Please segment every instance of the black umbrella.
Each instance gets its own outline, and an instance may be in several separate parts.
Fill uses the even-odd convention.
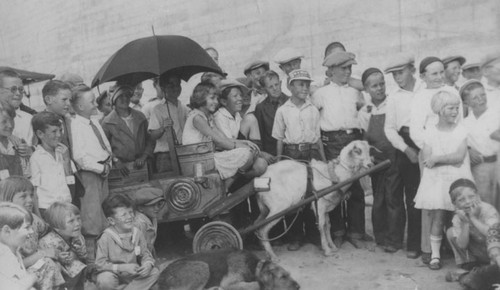
[[[122,81],[132,85],[151,78],[167,73],[171,73],[186,81],[193,75],[200,72],[212,72],[223,73],[221,69],[199,44],[187,37],[175,35],[168,35],[158,36],[154,36],[138,39],[128,43],[110,57],[103,65],[94,78],[91,85],[94,87],[100,84],[111,81]]]
[[[11,70],[17,72],[20,76],[24,85],[28,85],[29,84],[43,81],[52,79],[56,76],[52,74],[50,74],[40,73],[23,70],[10,67],[6,66],[0,66],[0,71]]]

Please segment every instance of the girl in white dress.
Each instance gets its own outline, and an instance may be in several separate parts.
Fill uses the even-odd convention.
[[[437,124],[426,129],[424,139],[424,145],[422,149],[423,165],[422,178],[415,199],[415,207],[421,209],[430,210],[432,219],[430,236],[431,250],[431,260],[429,264],[430,269],[436,270],[441,268],[440,255],[439,251],[441,244],[443,229],[443,224],[444,216],[446,211],[453,211],[454,207],[450,199],[448,192],[450,186],[452,182],[460,178],[472,179],[466,141],[467,135],[467,131],[461,124],[456,122],[459,111],[460,100],[458,96],[446,91],[440,91],[433,96],[431,103],[432,110],[439,115],[439,120]]]
[[[267,165],[258,155],[259,151],[257,146],[250,141],[233,139],[227,137],[214,125],[213,114],[218,109],[218,103],[215,86],[210,83],[200,83],[195,88],[191,97],[190,102],[192,110],[189,114],[183,132],[183,144],[186,145],[208,141],[214,141],[217,149],[222,150],[214,154],[215,165],[222,179],[226,181],[226,186],[228,189],[232,181],[232,177],[239,171],[249,177],[254,177],[263,173],[262,168],[255,168],[262,165],[262,161]]]

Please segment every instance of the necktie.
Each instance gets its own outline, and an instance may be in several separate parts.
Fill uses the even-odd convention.
[[[96,125],[91,121],[89,123],[98,139],[99,142],[103,150],[104,150],[109,153],[108,148],[107,148],[102,136]]]

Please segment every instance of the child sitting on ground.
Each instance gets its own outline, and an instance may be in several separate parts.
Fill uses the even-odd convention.
[[[32,218],[31,214],[19,206],[8,202],[1,202],[0,207],[0,285],[2,285],[2,289],[11,289],[20,290],[35,289],[31,287],[35,284],[37,279],[35,275],[28,274],[24,266],[19,252],[19,248],[26,240],[29,234],[33,232],[31,228]]]
[[[482,201],[477,193],[477,188],[473,181],[466,179],[458,179],[450,185],[450,197],[456,209],[452,221],[452,227],[447,230],[447,237],[453,250],[457,266],[467,271],[481,264],[496,263],[500,263],[500,245],[498,239],[496,245],[489,243],[488,231],[493,227],[500,222],[499,214],[492,205]]]
[[[154,245],[157,235],[158,224],[157,223],[158,214],[167,202],[163,196],[163,192],[161,189],[150,187],[145,187],[133,192],[130,196],[134,203],[136,208],[134,222],[134,226],[140,230],[144,236],[149,250],[152,254],[154,258],[156,256]]]
[[[70,203],[64,202],[55,202],[47,208],[44,215],[45,219],[51,228],[50,232],[40,239],[39,244],[40,249],[45,250],[53,249],[58,253],[55,259],[57,262],[65,279],[64,287],[68,289],[83,289],[84,284],[87,272],[86,267],[87,250],[84,238],[81,233],[81,225],[80,212],[77,207]]]
[[[159,276],[159,270],[154,267],[155,262],[150,251],[148,249],[146,241],[141,231],[133,225],[134,217],[134,211],[132,202],[126,195],[116,194],[105,199],[102,204],[102,208],[110,226],[104,230],[97,242],[96,265],[99,272],[97,276],[97,285],[99,289],[136,289],[146,290],[151,288],[156,282]],[[123,284],[127,285],[123,288]]]
[[[57,201],[62,202],[72,202],[70,190],[67,184],[74,184],[75,182],[70,163],[70,157],[68,148],[61,143],[62,131],[62,124],[60,118],[57,114],[50,112],[40,112],[32,118],[31,123],[34,131],[39,141],[35,151],[30,158],[31,176],[31,181],[35,187],[36,194],[42,214],[51,204]]]
[[[52,260],[57,258],[58,253],[54,248],[39,249],[39,238],[45,234],[48,228],[45,222],[37,215],[38,211],[35,200],[33,190],[33,186],[29,180],[21,176],[11,176],[4,180],[0,181],[0,200],[13,203],[24,208],[24,209],[32,214],[32,227],[33,231],[29,234],[25,242],[20,247],[19,251],[23,259],[23,266],[31,273],[37,275],[37,288],[50,290],[63,284],[64,280],[59,269]]]

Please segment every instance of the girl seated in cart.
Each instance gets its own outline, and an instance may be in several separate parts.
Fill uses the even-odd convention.
[[[210,83],[201,83],[196,86],[190,99],[190,103],[192,110],[189,114],[184,128],[182,140],[184,145],[194,144],[200,142],[213,141],[219,151],[214,154],[215,165],[221,177],[226,183],[226,189],[230,186],[234,180],[235,173],[240,173],[249,178],[259,176],[265,172],[267,167],[267,163],[264,159],[259,157],[259,150],[257,145],[249,141],[228,138],[214,125],[213,115],[217,110],[218,106],[217,93],[216,87]],[[243,85],[235,81],[230,96],[235,102],[241,97]]]

